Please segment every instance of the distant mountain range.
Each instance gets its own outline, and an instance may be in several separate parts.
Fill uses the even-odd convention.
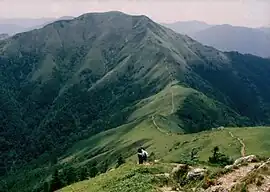
[[[0,18],[0,34],[2,34],[15,35],[13,34],[29,31],[35,29],[40,28],[48,24],[58,20],[69,20],[74,18],[75,17],[67,16],[63,16],[65,17],[55,18],[42,18],[38,19],[24,18],[12,18],[6,19]]]
[[[162,24],[165,26],[181,34],[185,34],[202,43],[206,45],[212,46],[222,51],[237,51],[244,54],[251,54],[263,57],[270,57],[270,28],[266,27],[257,28],[253,28],[234,26],[225,24],[223,25],[210,25],[206,23],[198,21],[187,21],[183,22],[178,22],[170,24]]]

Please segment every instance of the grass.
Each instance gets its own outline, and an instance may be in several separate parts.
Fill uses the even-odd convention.
[[[270,135],[269,127],[241,128],[227,128],[223,130],[206,131],[194,134],[165,134],[156,129],[150,118],[143,121],[136,121],[108,131],[99,134],[86,140],[80,141],[71,148],[68,151],[59,161],[60,166],[67,163],[77,167],[90,163],[95,160],[100,163],[107,159],[112,169],[120,153],[127,160],[128,164],[114,171],[104,174],[93,180],[85,181],[72,185],[73,187],[83,188],[87,186],[93,191],[103,191],[102,187],[109,186],[112,191],[126,191],[124,187],[136,190],[137,185],[143,185],[142,189],[150,191],[155,189],[152,184],[147,184],[154,179],[150,174],[142,175],[137,173],[127,180],[121,183],[118,176],[123,176],[124,179],[126,174],[130,174],[138,171],[136,151],[139,146],[144,145],[149,153],[154,152],[157,160],[158,159],[165,163],[178,162],[180,163],[189,158],[189,153],[194,147],[199,148],[199,161],[207,161],[214,146],[219,146],[221,152],[226,154],[235,159],[240,157],[240,144],[237,140],[232,138],[228,132],[231,131],[235,136],[239,137],[246,143],[247,155],[252,154],[269,157],[270,153],[269,149],[270,145],[268,139]],[[26,185],[28,189],[33,188],[36,184],[44,181],[48,176],[48,170],[44,168],[27,171],[29,172],[24,174],[32,181]],[[17,189],[25,187],[27,177],[16,182]],[[202,165],[209,169],[214,170],[219,169],[214,167],[207,167],[207,165]],[[63,191],[72,191],[70,187],[66,187]],[[45,175],[37,178],[36,173]],[[114,181],[120,182],[115,186]],[[129,183],[137,183],[135,186]],[[113,180],[117,176],[118,180]],[[123,171],[123,173],[116,172]],[[17,178],[23,178],[21,176]],[[104,181],[108,178],[108,181]]]
[[[221,152],[235,159],[241,157],[241,146],[238,140],[230,136],[229,131],[233,133],[237,137],[241,138],[246,143],[246,155],[253,154],[261,156],[270,156],[270,144],[267,138],[270,138],[270,128],[266,127],[246,128],[227,128],[223,130],[217,130],[209,131],[193,134],[178,134],[170,133],[166,134],[159,131],[153,124],[151,118],[143,121],[131,123],[109,131],[102,133],[83,141],[78,142],[73,148],[71,148],[66,156],[62,158],[61,162],[68,162],[68,161],[76,163],[76,159],[79,159],[80,163],[91,160],[90,156],[96,152],[100,155],[91,158],[97,159],[111,158],[117,160],[113,157],[117,157],[120,153],[125,157],[134,162],[136,162],[136,150],[139,146],[144,145],[150,153],[154,152],[157,159],[161,159],[165,162],[181,162],[182,159],[188,159],[192,148],[197,148],[199,151],[198,155],[200,161],[207,161],[212,152],[211,151],[215,146],[219,146]]]
[[[127,172],[137,170],[136,163],[137,160],[136,149],[142,145],[146,147],[149,154],[153,152],[155,155],[155,159],[158,159],[165,163],[176,162],[180,163],[189,159],[190,153],[193,148],[197,148],[199,150],[198,154],[200,163],[206,162],[211,155],[211,151],[215,146],[219,146],[221,152],[235,159],[241,156],[240,151],[242,146],[237,139],[230,136],[229,132],[232,132],[235,137],[238,137],[244,141],[246,145],[246,155],[253,154],[266,157],[270,156],[270,142],[268,138],[270,138],[270,128],[266,127],[242,128],[227,128],[223,130],[214,130],[191,134],[183,134],[182,126],[182,122],[171,113],[171,88],[174,95],[175,110],[181,108],[184,100],[194,91],[191,89],[182,87],[174,83],[173,87],[168,86],[154,97],[150,97],[141,101],[136,106],[137,110],[130,116],[129,123],[96,135],[87,139],[78,142],[65,153],[59,160],[59,167],[69,164],[75,167],[79,167],[90,164],[96,160],[100,165],[107,159],[110,166],[114,166],[120,154],[130,162],[129,164],[120,169]],[[26,177],[20,176],[21,180],[16,182],[16,189],[25,188],[27,182],[27,189],[31,189],[39,183],[43,183],[50,175],[50,171],[45,166],[38,169],[27,170],[19,175],[26,175]],[[152,176],[147,174],[145,175],[136,174],[125,182],[120,182],[118,186],[109,182],[113,180],[113,172],[108,174],[112,175],[112,179],[106,183],[111,187],[112,191],[121,191],[120,189],[128,186],[135,190],[136,186],[129,183],[135,183],[146,186],[141,188],[147,191],[155,190],[151,184],[142,184],[143,181],[152,181]],[[88,184],[85,180],[79,184],[86,185],[93,187],[93,191],[104,190],[98,187],[107,174],[99,176],[100,180],[96,179]],[[151,119],[153,113],[155,116],[155,122],[163,131],[158,130]],[[36,177],[37,173],[42,176]],[[74,186],[80,185],[76,183]],[[64,189],[69,191],[69,188]]]
[[[172,105],[172,91],[173,93],[173,97],[174,108],[180,108],[184,101],[191,93],[195,92],[195,90],[188,88],[183,87],[177,84],[173,85],[169,84],[161,91],[155,95],[149,97],[140,101],[135,107],[138,108],[130,115],[129,119],[130,121],[151,115],[155,114],[156,115],[167,116],[171,115]]]
[[[80,182],[64,188],[58,191],[64,192],[75,191],[85,192],[89,191],[94,192],[129,192],[133,191],[144,192],[154,192],[159,190],[157,188],[159,181],[154,175],[156,174],[160,174],[171,171],[172,166],[168,165],[159,164],[151,166],[146,166],[142,165],[140,166],[132,163],[128,163],[116,169],[112,170],[104,174],[99,175],[95,178]]]

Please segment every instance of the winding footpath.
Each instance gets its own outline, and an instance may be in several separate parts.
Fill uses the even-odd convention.
[[[156,122],[155,119],[154,115],[152,115],[152,121],[155,126],[159,132],[160,131],[162,133],[168,134],[168,133],[159,127]]]
[[[244,157],[246,156],[246,147],[244,141],[243,143],[243,139],[242,141],[241,139],[237,137],[237,138],[231,133],[233,132],[229,132],[229,133],[232,138],[236,138],[238,140],[242,147],[241,148],[241,156]]]
[[[170,84],[171,100],[171,114],[173,114],[175,110],[174,97],[173,88],[172,90],[173,82],[173,77],[169,70],[167,65],[166,64],[166,69],[168,72],[171,80]],[[161,132],[166,134],[170,134],[169,133],[160,128],[157,124],[155,120],[155,116],[153,114],[152,116],[152,121],[156,128]]]
[[[217,185],[212,186],[206,190],[206,192],[210,192],[221,191],[227,192],[232,190],[234,186],[235,186],[240,183],[242,179],[243,179],[249,174],[253,172],[259,164],[260,163],[252,163],[248,165],[240,167],[237,169],[224,175],[217,179]]]
[[[173,77],[169,70],[168,66],[166,64],[166,69],[168,72],[171,80],[170,85],[171,99],[171,105],[172,109],[171,107],[171,113],[174,113],[175,109],[174,111],[175,107],[174,102],[174,95],[172,87],[173,85]]]

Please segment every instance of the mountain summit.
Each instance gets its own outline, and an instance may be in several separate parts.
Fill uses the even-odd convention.
[[[42,28],[16,35],[0,42],[0,86],[1,147],[1,160],[0,165],[1,175],[5,174],[6,167],[12,166],[15,158],[17,166],[23,166],[27,162],[53,151],[59,155],[74,143],[79,140],[128,123],[136,123],[150,119],[162,132],[163,127],[168,127],[170,132],[192,133],[221,126],[238,126],[258,124],[269,124],[270,114],[270,60],[248,55],[242,55],[234,52],[228,53],[221,52],[211,47],[206,47],[186,36],[178,34],[169,29],[157,24],[145,16],[132,16],[119,12],[85,14],[72,20],[57,21]],[[157,119],[162,120],[163,126],[156,124]]]

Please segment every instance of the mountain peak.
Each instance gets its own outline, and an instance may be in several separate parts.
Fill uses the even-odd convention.
[[[84,14],[78,17],[79,18],[84,17],[82,18],[89,17],[119,17],[121,16],[124,17],[122,16],[127,17],[135,17],[148,18],[150,20],[147,16],[143,15],[133,15],[127,14],[123,12],[117,11],[110,11],[106,12],[92,12]]]

